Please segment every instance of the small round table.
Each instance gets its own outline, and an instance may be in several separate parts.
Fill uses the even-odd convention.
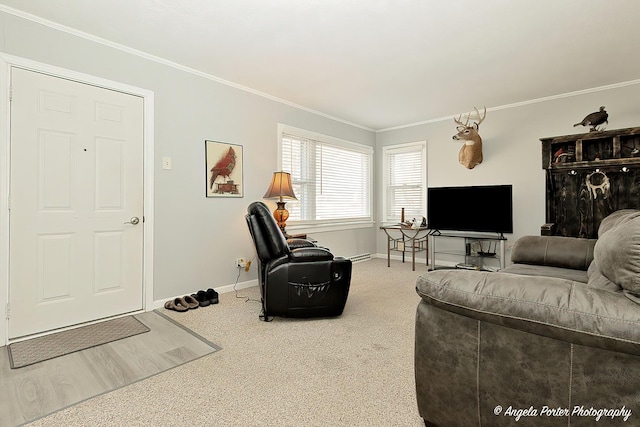
[[[381,226],[380,228],[384,231],[388,239],[387,249],[388,267],[390,267],[390,254],[392,250],[402,252],[402,262],[405,263],[405,253],[409,251],[412,253],[412,270],[415,271],[415,252],[428,251],[428,236],[430,228],[421,226],[416,228],[406,227],[398,224],[398,225]],[[428,256],[426,256],[426,263],[428,266]]]

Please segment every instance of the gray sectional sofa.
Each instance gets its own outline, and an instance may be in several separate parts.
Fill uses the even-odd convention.
[[[624,210],[613,213],[601,222],[597,240],[554,236],[527,236],[519,239],[512,249],[512,264],[500,272],[484,272],[460,270],[439,270],[428,272],[417,279],[416,289],[421,298],[417,310],[415,330],[415,373],[418,409],[427,426],[453,427],[476,426],[549,426],[640,425],[640,210]]]

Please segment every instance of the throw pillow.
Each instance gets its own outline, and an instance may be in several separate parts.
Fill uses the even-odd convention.
[[[627,219],[634,214],[640,213],[640,211],[633,209],[623,209],[614,212],[610,214],[602,220],[599,226],[598,231],[598,237],[602,236],[606,232],[615,227]]]
[[[616,224],[601,235],[596,243],[594,250],[594,258],[601,273],[612,282],[622,287],[626,292],[640,297],[640,211],[636,211],[617,219]]]
[[[608,278],[603,275],[597,265],[597,263],[594,259],[589,266],[587,273],[588,275],[588,281],[587,286],[594,288],[599,289],[615,292],[620,292],[622,288],[618,285],[609,280]]]

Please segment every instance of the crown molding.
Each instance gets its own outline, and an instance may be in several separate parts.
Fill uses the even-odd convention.
[[[592,88],[543,97],[525,101],[487,108],[487,112],[492,111],[496,111],[514,108],[560,99],[566,98],[608,90],[640,84],[640,79],[633,80]],[[378,133],[409,128],[412,127],[452,120],[459,115],[452,115],[443,117],[392,127],[377,130],[374,132]]]

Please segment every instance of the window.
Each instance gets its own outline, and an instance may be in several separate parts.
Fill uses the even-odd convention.
[[[315,134],[299,129],[280,127],[280,148],[281,170],[291,173],[292,184],[298,200],[288,201],[286,207],[290,214],[288,225],[321,224],[372,223],[371,207],[372,160],[373,154],[372,147],[341,140],[327,136]]]
[[[405,220],[426,216],[426,141],[406,144],[383,147],[384,175],[384,193],[383,197],[384,215],[383,222],[399,222],[401,218],[401,209],[405,208]]]

